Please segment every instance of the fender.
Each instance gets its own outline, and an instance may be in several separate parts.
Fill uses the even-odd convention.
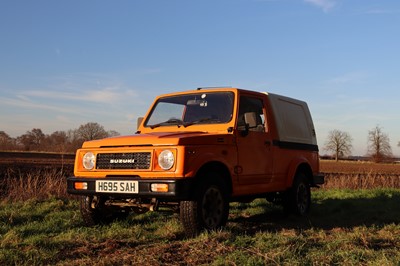
[[[295,176],[299,166],[300,165],[304,163],[305,164],[310,165],[309,161],[303,156],[299,157],[297,157],[292,160],[289,165],[288,173],[286,178],[285,187],[287,188],[291,187]]]
[[[223,164],[229,171],[232,178],[233,175],[233,168],[229,166],[234,166],[236,163],[236,158],[232,158],[232,154],[236,152],[233,148],[226,150],[227,147],[221,148],[221,152],[216,152],[215,146],[212,151],[200,151],[200,149],[194,149],[191,151],[187,151],[186,154],[184,174],[185,177],[195,177],[201,167],[210,162],[219,162]]]

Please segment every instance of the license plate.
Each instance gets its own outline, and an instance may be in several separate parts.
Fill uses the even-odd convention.
[[[96,186],[95,191],[97,192],[110,193],[138,193],[139,191],[139,186],[138,181],[120,180],[114,180],[110,181],[110,180],[105,181],[101,180],[96,180]]]

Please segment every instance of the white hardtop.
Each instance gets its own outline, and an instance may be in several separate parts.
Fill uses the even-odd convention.
[[[268,96],[269,102],[272,108],[280,141],[300,143],[317,145],[316,135],[315,130],[309,109],[306,102],[273,93],[265,92]]]

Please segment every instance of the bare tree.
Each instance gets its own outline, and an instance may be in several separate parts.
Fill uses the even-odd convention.
[[[107,132],[109,138],[110,137],[120,136],[120,133],[114,130],[111,130]]]
[[[377,125],[374,129],[370,130],[368,134],[368,155],[376,162],[380,162],[388,158],[392,158],[392,152],[388,135],[383,132],[381,127]]]
[[[74,152],[81,147],[84,141],[80,136],[77,129],[72,130],[72,129],[67,131],[68,145],[67,149],[66,150],[70,152]]]
[[[67,148],[68,144],[68,137],[66,132],[64,131],[56,131],[51,134],[51,135],[47,137],[47,140],[49,147],[48,147],[50,151],[52,151],[65,152]]]
[[[329,133],[327,141],[325,143],[325,150],[333,152],[335,157],[335,160],[338,161],[340,157],[351,154],[352,146],[351,141],[352,143],[352,139],[350,135],[346,132],[345,132],[338,130],[333,130],[329,132]]]
[[[100,139],[108,137],[108,135],[107,131],[105,131],[104,127],[97,123],[93,122],[89,122],[89,123],[82,125],[77,129],[77,133],[82,140],[86,141]]]
[[[28,151],[37,150],[35,151],[42,150],[42,146],[43,142],[45,139],[45,135],[42,131],[41,129],[35,128],[30,131],[27,131],[26,134],[22,135],[17,138],[17,142],[21,144],[24,148],[24,150]]]
[[[2,131],[0,131],[0,150],[9,150],[16,149],[15,139],[11,138],[6,132]]]
[[[86,141],[121,135],[118,132],[113,130],[107,131],[99,124],[94,122],[90,122],[80,126],[78,129],[68,130],[67,132],[63,131],[56,131],[49,135],[44,134],[41,129],[35,128],[16,138],[11,138],[8,134],[3,131],[0,131],[0,149],[7,150],[15,149],[29,151],[55,151],[63,153],[66,152],[74,152],[81,147],[84,141]]]

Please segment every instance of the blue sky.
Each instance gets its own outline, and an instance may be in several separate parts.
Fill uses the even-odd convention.
[[[317,131],[321,154],[329,131],[335,129],[348,132],[353,138],[353,155],[364,155],[367,151],[368,131],[379,125],[389,136],[394,154],[399,155],[400,127],[399,107],[400,103],[400,1],[396,0],[160,0],[102,1],[35,1],[1,0],[0,6],[0,128],[14,138],[34,128],[40,128],[46,135],[58,130],[74,129],[88,122],[96,122],[104,126],[106,130],[115,130],[123,134],[131,134],[136,130],[136,117],[144,115],[155,96],[162,93],[192,89],[203,86],[230,86],[259,91],[268,91],[308,101]]]

